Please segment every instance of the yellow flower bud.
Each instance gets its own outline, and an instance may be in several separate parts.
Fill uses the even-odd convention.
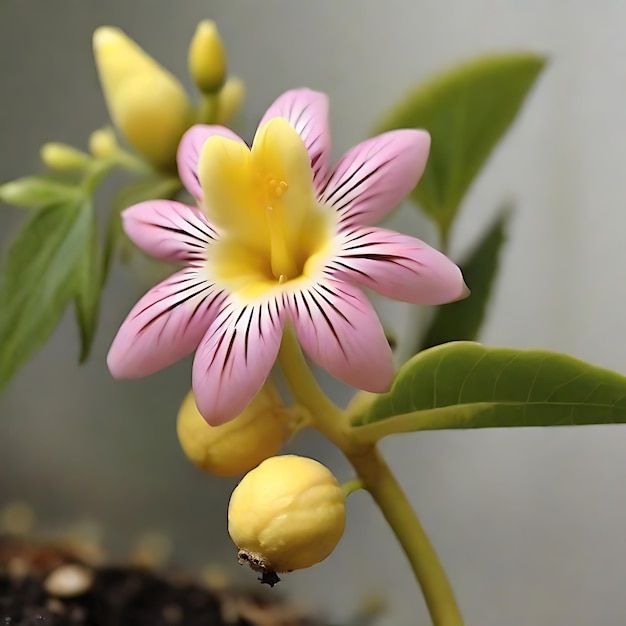
[[[244,473],[255,467],[263,460],[278,453],[289,434],[288,421],[286,411],[275,388],[268,381],[243,413],[233,420],[219,426],[209,426],[197,409],[193,393],[189,391],[182,404],[178,415],[177,428],[179,440],[186,455],[196,466],[203,470],[222,477]]]
[[[225,125],[237,115],[243,103],[245,95],[245,85],[242,79],[235,77],[231,77],[226,82],[224,86],[220,91],[217,97],[217,107],[215,123],[219,125]]]
[[[91,154],[95,157],[101,159],[106,159],[112,156],[117,151],[118,147],[114,132],[111,128],[104,128],[92,132],[89,139],[89,149]]]
[[[267,575],[310,567],[326,558],[333,550],[344,532],[345,524],[345,495],[333,474],[323,464],[308,458],[289,455],[269,458],[245,476],[231,495],[228,513],[228,527],[231,538],[239,548],[239,563],[247,563],[255,570]]]
[[[54,142],[50,142],[43,145],[40,150],[40,156],[44,164],[49,168],[63,171],[84,169],[89,162],[89,155],[73,147],[66,144]]]
[[[95,59],[101,84],[111,119],[120,132],[130,144],[151,162],[161,167],[171,167],[175,164],[176,151],[180,138],[191,123],[191,110],[187,96],[180,82],[146,53],[119,29],[110,27],[100,27],[94,32],[93,41]]]
[[[226,75],[226,54],[223,43],[216,26],[212,20],[203,20],[198,26],[190,45],[188,59],[190,75],[202,93],[209,94],[215,93],[223,86]]]

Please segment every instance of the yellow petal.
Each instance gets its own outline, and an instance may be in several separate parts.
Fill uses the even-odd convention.
[[[316,209],[313,186],[313,173],[308,152],[304,143],[300,136],[284,118],[277,117],[272,119],[259,129],[255,137],[252,149],[252,157],[255,168],[264,178],[275,181],[279,184],[285,183],[283,192],[269,200],[275,213],[279,213],[286,241],[289,248],[297,247],[306,219]]]
[[[226,234],[231,235],[240,242],[261,253],[266,253],[268,244],[268,230],[265,209],[259,195],[259,190],[251,160],[251,152],[245,144],[218,136],[208,138],[203,147],[198,164],[198,173],[204,196],[205,211],[210,220]]]

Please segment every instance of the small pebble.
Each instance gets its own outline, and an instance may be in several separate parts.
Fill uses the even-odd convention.
[[[184,616],[181,607],[175,604],[170,604],[165,606],[162,610],[162,614],[164,621],[171,625],[178,624],[182,621]]]
[[[27,576],[30,571],[30,567],[28,561],[21,557],[17,556],[10,559],[7,565],[7,569],[11,576],[17,579],[24,578]]]
[[[135,563],[142,566],[155,568],[164,566],[170,558],[173,546],[169,538],[165,534],[158,532],[148,532],[139,537],[136,546],[131,555],[131,560]]]
[[[27,503],[20,501],[15,501],[6,505],[0,512],[0,529],[10,534],[19,535],[28,535],[33,529],[35,522],[35,515],[33,509]]]
[[[224,592],[232,586],[231,578],[225,568],[215,565],[206,565],[201,572],[201,579],[208,588],[216,592]]]
[[[62,601],[56,598],[49,598],[46,604],[46,607],[51,613],[62,614],[65,612],[65,606]]]
[[[57,568],[49,574],[44,583],[44,587],[47,593],[54,596],[62,598],[68,598],[78,596],[83,594],[90,589],[93,582],[93,575],[92,571],[83,566],[75,564],[67,564]]]

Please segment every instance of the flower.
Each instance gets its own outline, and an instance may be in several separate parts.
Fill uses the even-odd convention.
[[[107,359],[111,373],[118,378],[143,377],[175,362],[197,348],[193,368],[193,389],[200,412],[211,425],[221,424],[240,414],[264,383],[277,356],[285,324],[292,322],[300,344],[313,360],[343,382],[371,392],[386,392],[393,378],[392,355],[379,320],[360,287],[370,288],[383,295],[408,302],[435,305],[459,299],[468,293],[459,268],[446,257],[418,239],[369,225],[383,218],[413,189],[425,167],[431,138],[425,131],[397,129],[354,146],[331,170],[327,96],[303,89],[286,92],[272,105],[262,119],[251,149],[233,132],[221,126],[194,126],[184,136],[178,150],[179,175],[201,208],[167,200],[143,202],[124,211],[124,230],[142,250],[160,259],[186,262],[186,267],[148,292],[131,311],[115,338]]]
[[[145,52],[119,28],[101,27],[94,32],[93,39],[94,54],[99,77],[111,119],[119,131],[134,148],[150,161],[159,167],[168,168],[175,163],[177,145],[191,121],[191,108],[186,92],[180,82]]]
[[[327,558],[342,537],[345,527],[346,512],[345,495],[336,478],[328,468],[313,459],[291,455],[268,458],[245,476],[233,492],[228,506],[228,532],[239,549],[239,562],[248,564],[257,571],[265,573],[278,573],[307,568]]]

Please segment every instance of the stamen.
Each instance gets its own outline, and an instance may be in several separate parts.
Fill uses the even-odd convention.
[[[282,283],[298,275],[298,270],[288,248],[280,206],[267,206],[266,213],[270,237],[270,262],[273,275]]]
[[[291,255],[287,244],[281,205],[276,202],[289,187],[287,182],[276,178],[270,172],[259,177],[260,183],[259,187],[261,195],[262,205],[265,205],[266,213],[270,235],[270,259],[272,274],[278,279],[281,284],[298,275],[298,269]]]

